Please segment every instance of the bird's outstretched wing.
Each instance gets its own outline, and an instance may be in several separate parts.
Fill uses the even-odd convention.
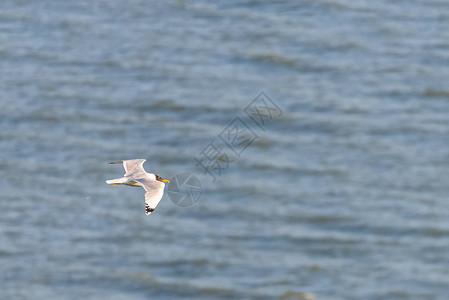
[[[146,173],[146,172],[143,167],[143,163],[147,160],[145,159],[134,159],[132,160],[127,160],[112,162],[110,162],[110,164],[114,164],[123,163],[123,164],[125,171],[125,176],[133,175],[137,175],[141,173]]]
[[[139,180],[134,180],[136,181],[142,185],[146,192],[145,195],[145,213],[146,215],[150,215],[156,208],[162,198],[165,186],[164,183],[155,180],[145,179],[137,179]]]

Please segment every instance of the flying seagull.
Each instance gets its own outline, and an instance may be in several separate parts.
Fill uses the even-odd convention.
[[[145,197],[145,214],[150,215],[155,209],[159,203],[163,195],[165,186],[164,182],[169,184],[169,180],[164,179],[155,174],[147,173],[143,167],[145,159],[134,159],[132,160],[127,160],[111,162],[108,164],[117,164],[122,163],[126,172],[124,177],[110,180],[106,180],[106,183],[112,185],[126,185],[138,187],[142,187],[146,190]]]

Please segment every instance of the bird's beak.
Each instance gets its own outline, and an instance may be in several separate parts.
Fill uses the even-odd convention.
[[[171,182],[170,181],[166,179],[162,179],[161,181],[167,183]]]

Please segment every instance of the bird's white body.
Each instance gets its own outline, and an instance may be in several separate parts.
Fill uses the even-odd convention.
[[[142,187],[146,190],[145,197],[145,205],[146,209],[145,213],[148,215],[152,213],[162,198],[165,187],[164,182],[170,182],[152,173],[147,173],[143,167],[143,163],[147,160],[143,159],[135,159],[133,160],[128,160],[113,162],[111,164],[119,163],[123,163],[124,168],[126,172],[124,177],[110,180],[106,180],[106,183],[112,185],[125,185],[138,187]]]

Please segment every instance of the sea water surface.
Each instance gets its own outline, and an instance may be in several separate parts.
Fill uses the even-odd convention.
[[[449,295],[449,3],[443,0],[385,1],[322,0],[318,1],[38,1],[4,0],[0,7],[0,299],[303,299],[448,299]],[[142,188],[107,186],[104,181],[122,176],[123,167],[105,162],[134,158],[147,158],[146,168],[167,179],[181,172],[193,172],[201,181],[204,193],[197,204],[189,208],[176,207],[166,194],[154,214],[145,217]],[[245,120],[258,137],[239,157],[230,153],[230,168],[214,181],[193,160],[238,116]],[[285,112],[263,130],[245,118],[244,109],[262,90]]]

